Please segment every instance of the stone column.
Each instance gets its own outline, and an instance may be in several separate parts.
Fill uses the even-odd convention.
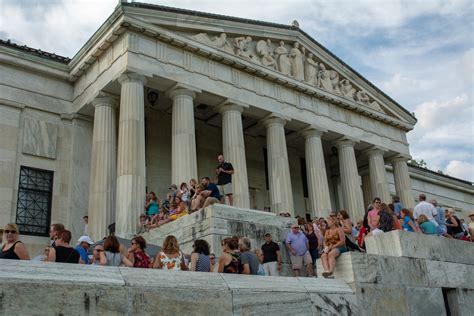
[[[116,108],[118,104],[117,100],[110,97],[99,96],[92,103],[95,109],[92,146],[90,183],[89,194],[89,235],[94,240],[99,240],[108,235],[107,226],[115,221],[115,213],[116,163],[117,154],[116,149]]]
[[[366,151],[368,156],[369,166],[370,188],[373,195],[372,199],[378,196],[383,202],[388,204],[391,203],[391,197],[389,192],[386,174],[384,158],[383,155],[386,150],[376,147],[372,147]]]
[[[308,190],[312,214],[312,218],[317,217],[323,217],[328,215],[331,210],[331,205],[328,182],[321,137],[325,130],[318,129],[314,127],[309,127],[302,131],[302,134],[305,139],[305,151],[306,169],[308,186]]]
[[[362,182],[362,188],[363,196],[364,206],[367,210],[367,206],[372,203],[373,198],[374,196],[372,195],[370,183],[370,179],[369,174],[365,174],[361,176]]]
[[[355,141],[345,138],[344,138],[336,142],[336,146],[338,149],[339,165],[341,181],[343,192],[344,207],[349,213],[353,222],[355,222],[363,218],[365,212],[363,203],[363,199],[361,187],[361,179],[359,175],[357,165],[354,148]]]
[[[393,172],[396,191],[397,196],[399,196],[400,200],[404,207],[409,208],[414,208],[415,204],[411,186],[411,182],[408,170],[407,161],[410,159],[407,157],[399,156],[391,159],[390,161],[393,167]]]
[[[233,164],[234,170],[232,177],[233,196],[234,206],[242,208],[250,208],[249,193],[245,148],[242,121],[242,113],[246,105],[238,104],[234,102],[226,101],[217,108],[217,111],[222,114],[222,121],[223,153],[226,160]]]
[[[136,233],[140,213],[144,211],[146,177],[145,168],[145,133],[144,110],[144,92],[145,76],[133,73],[125,73],[118,78],[121,85],[121,94],[119,127],[118,150],[117,158],[118,162],[117,169],[117,203],[116,226],[116,235],[126,238],[130,237]]]
[[[195,89],[179,84],[178,84],[168,91],[168,96],[173,100],[172,117],[172,145],[171,168],[171,182],[179,187],[180,183],[184,182],[188,183],[190,179],[197,178],[197,165],[194,116],[194,108],[193,101],[196,96],[196,92],[200,92],[200,90]]]
[[[284,127],[287,120],[279,115],[271,114],[262,120],[266,128],[266,133],[268,160],[269,183],[270,189],[270,195],[271,209],[273,213],[288,212],[294,217],[294,208],[292,190],[289,166]]]

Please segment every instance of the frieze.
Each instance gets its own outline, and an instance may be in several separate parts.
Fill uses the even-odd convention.
[[[229,38],[225,32],[215,36],[204,33],[194,34],[191,38],[201,43],[215,48],[230,54],[244,59],[278,72],[294,79],[335,94],[368,107],[372,109],[387,114],[382,108],[365,90],[359,89],[347,78],[343,76],[335,70],[330,68],[326,65],[311,52],[298,42],[293,42],[291,46],[283,41],[279,41],[278,44],[273,43],[271,39],[262,39],[256,40],[249,36],[238,36],[234,38]]]

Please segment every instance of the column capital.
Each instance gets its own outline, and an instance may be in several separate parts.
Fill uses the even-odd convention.
[[[354,145],[360,141],[355,138],[354,138],[347,136],[343,136],[337,139],[333,142],[335,146],[339,149],[345,147],[354,147]]]
[[[368,157],[375,156],[382,156],[383,158],[384,153],[389,152],[387,151],[389,150],[379,146],[371,146],[363,151],[363,153],[367,155]]]
[[[198,88],[188,85],[181,83],[177,83],[171,87],[166,93],[167,97],[173,98],[176,96],[181,95],[185,95],[190,97],[194,99],[195,98],[197,93],[202,93],[202,90]]]
[[[90,103],[95,107],[97,107],[100,105],[104,105],[109,106],[113,108],[117,108],[120,102],[119,97],[112,94],[107,93],[103,92],[98,93],[100,94]]]
[[[313,124],[310,125],[299,131],[299,134],[305,138],[305,139],[311,137],[319,137],[319,138],[325,133],[327,133],[327,129],[323,128]]]
[[[147,81],[145,76],[141,74],[132,72],[127,72],[122,74],[118,77],[118,78],[119,83],[121,84],[124,82],[136,81],[141,83],[144,85],[146,84],[146,80]]]
[[[274,113],[270,113],[270,114],[263,118],[261,121],[264,126],[267,127],[271,125],[276,124],[280,125],[285,126],[286,123],[291,120],[289,117],[280,114]]]
[[[219,113],[223,113],[229,111],[237,111],[241,113],[243,113],[244,109],[248,108],[250,106],[247,104],[236,100],[230,99],[226,99],[226,100],[215,107],[215,110]]]
[[[399,162],[408,162],[408,161],[413,158],[409,155],[403,154],[397,154],[397,155],[390,157],[387,159],[391,164]]]

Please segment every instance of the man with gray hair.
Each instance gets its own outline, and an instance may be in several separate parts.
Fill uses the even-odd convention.
[[[245,237],[241,237],[239,240],[239,249],[241,253],[240,257],[241,265],[242,265],[240,270],[242,274],[246,274],[257,275],[259,267],[259,261],[257,257],[254,253],[250,251],[251,249],[251,243],[249,239]]]
[[[444,210],[440,207],[435,199],[433,199],[428,202],[434,206],[438,214],[434,217],[439,226],[438,227],[438,235],[443,236],[447,235],[446,215]]]

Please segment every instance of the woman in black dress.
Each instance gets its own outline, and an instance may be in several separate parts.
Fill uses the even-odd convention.
[[[30,260],[28,253],[25,246],[22,242],[18,240],[19,234],[19,230],[17,225],[13,223],[8,223],[10,224],[5,225],[3,233],[4,233],[3,240],[6,240],[6,243],[2,246],[0,254],[0,259],[26,260]]]
[[[83,263],[80,256],[79,252],[69,245],[71,238],[71,232],[68,230],[64,230],[59,232],[57,236],[58,238],[55,243],[55,247],[51,248],[49,252],[48,259],[49,262],[55,262],[72,263],[76,264],[79,263]]]

